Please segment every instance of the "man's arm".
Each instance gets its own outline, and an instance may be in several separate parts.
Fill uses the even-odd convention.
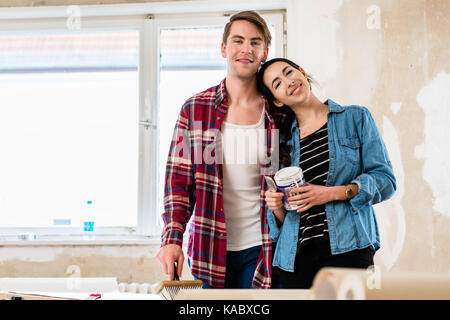
[[[163,267],[163,271],[173,279],[173,264],[177,261],[177,270],[180,277],[184,260],[182,249],[183,236],[187,222],[192,214],[195,202],[195,181],[192,163],[189,135],[189,105],[186,103],[183,107],[177,120],[171,144],[166,168],[164,200],[164,212],[162,216],[164,223],[164,227],[161,239],[161,249],[157,256]]]

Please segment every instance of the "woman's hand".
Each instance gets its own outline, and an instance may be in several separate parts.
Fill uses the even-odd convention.
[[[301,193],[295,196],[291,196],[287,199],[291,205],[305,205],[296,211],[300,213],[309,209],[314,206],[324,204],[332,200],[332,192],[330,188],[325,186],[309,184],[307,184],[291,190],[290,193]]]
[[[281,192],[276,192],[271,190],[267,190],[265,193],[265,199],[268,207],[273,211],[278,210],[284,207],[283,202],[283,198],[284,194]]]
[[[265,200],[267,205],[272,211],[280,222],[283,223],[284,221],[285,215],[286,213],[283,202],[283,198],[284,194],[281,192],[272,191],[270,189],[265,192]]]

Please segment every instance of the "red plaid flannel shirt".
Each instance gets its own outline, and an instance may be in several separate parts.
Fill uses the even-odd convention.
[[[161,246],[168,244],[182,245],[185,228],[192,215],[187,252],[190,259],[191,272],[194,277],[202,280],[214,287],[224,287],[225,277],[227,236],[223,204],[221,139],[217,138],[228,108],[225,79],[217,86],[212,87],[188,99],[182,108],[175,127],[168,158],[165,181],[164,212],[162,216],[164,223],[164,228],[161,239]],[[267,218],[267,207],[264,200],[264,195],[267,188],[263,175],[273,175],[278,168],[278,134],[273,120],[267,111],[267,102],[265,102],[265,117],[267,161],[262,164],[260,203],[262,246],[253,281],[253,288],[271,288],[271,261],[272,249]]]

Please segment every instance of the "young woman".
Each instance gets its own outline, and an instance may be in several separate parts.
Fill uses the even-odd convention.
[[[288,198],[289,204],[303,206],[297,210],[286,210],[283,204],[283,193],[269,190],[265,194],[269,209],[268,216],[271,240],[277,243],[273,259],[273,282],[284,288],[310,288],[314,277],[321,267],[369,268],[373,264],[373,258],[376,250],[380,248],[378,228],[373,205],[388,199],[395,193],[396,181],[386,148],[369,110],[361,106],[342,106],[329,99],[322,103],[311,91],[311,79],[302,68],[290,60],[278,58],[264,63],[258,72],[258,87],[269,102],[269,112],[273,117],[280,134],[280,168],[291,166],[298,166],[302,169],[307,184],[291,191],[298,195],[292,195]]]

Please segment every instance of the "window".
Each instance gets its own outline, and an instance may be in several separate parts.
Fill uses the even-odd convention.
[[[96,234],[118,235],[137,233],[140,212],[139,201],[141,191],[139,182],[141,174],[151,174],[140,171],[141,151],[140,143],[145,135],[140,125],[140,116],[144,107],[140,104],[141,66],[141,37],[144,19],[113,21],[99,19],[95,24],[85,23],[82,29],[71,30],[66,27],[63,20],[56,22],[38,22],[34,25],[21,24],[20,28],[6,27],[0,34],[0,145],[2,155],[0,159],[0,215],[1,237],[9,235],[17,240],[17,233],[31,230],[41,236],[49,234],[83,235],[83,221],[94,221]]]
[[[12,227],[49,227],[63,224],[80,227],[85,219],[92,219],[100,226],[121,226],[136,227],[138,214],[123,214],[137,212],[137,186],[139,85],[138,68],[139,31],[121,31],[71,32],[43,32],[0,36],[0,120],[0,145],[2,152],[0,171],[1,212],[0,225]]]
[[[6,22],[0,34],[0,189],[0,240],[17,239],[17,233],[31,231],[42,237],[49,235],[82,236],[83,221],[95,220],[95,235],[116,237],[132,235],[160,236],[164,176],[168,150],[176,118],[184,101],[194,94],[219,83],[226,75],[226,63],[219,53],[223,28],[229,17],[209,14],[205,17],[145,16],[86,19],[78,30],[68,30],[65,19],[32,20],[28,23]],[[271,28],[273,40],[270,56],[283,56],[283,18],[281,14],[263,15]]]

